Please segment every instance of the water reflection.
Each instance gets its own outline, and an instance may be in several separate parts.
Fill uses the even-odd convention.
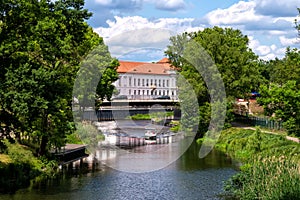
[[[234,166],[230,158],[217,151],[211,152],[205,159],[198,159],[199,146],[194,142],[187,151],[175,162],[163,169],[156,171],[144,173],[131,173],[121,172],[107,167],[100,163],[97,164],[97,170],[86,173],[73,169],[69,171],[69,176],[62,176],[60,179],[34,184],[28,189],[20,190],[14,195],[0,195],[0,199],[6,200],[10,199],[17,200],[36,200],[40,199],[51,200],[79,200],[84,199],[93,200],[130,199],[160,199],[187,199],[191,200],[208,199],[218,199],[218,195],[222,190],[224,180],[226,180],[235,173]],[[86,162],[84,166],[90,166],[91,163]]]
[[[100,143],[100,147],[92,148],[88,148],[92,153],[93,159],[97,160],[114,169],[127,172],[136,173],[148,172],[161,169],[169,165],[175,161],[185,152],[192,142],[194,138],[191,136],[184,136],[184,133],[170,133],[167,127],[162,126],[149,123],[147,120],[133,121],[129,120],[120,120],[117,122],[97,122],[96,126],[108,137],[105,138],[112,138],[111,140]],[[139,145],[131,149],[126,149],[118,148],[115,146],[131,146],[130,140],[134,141],[135,137],[141,137],[145,136],[145,131],[152,129],[155,134],[154,142],[159,144],[151,145]],[[129,136],[118,136],[113,131],[121,131],[125,133]],[[110,133],[115,135],[110,137]],[[167,142],[159,142],[161,141],[165,141],[165,138]],[[110,141],[119,141],[114,143]],[[120,143],[124,145],[116,145]]]

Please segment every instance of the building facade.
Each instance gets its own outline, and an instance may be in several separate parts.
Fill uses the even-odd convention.
[[[148,99],[163,98],[178,99],[177,95],[176,76],[176,71],[169,63],[168,59],[165,58],[156,63],[137,62],[125,61],[119,61],[120,65],[118,69],[119,78],[114,84],[118,91],[118,96],[127,96],[128,99]]]

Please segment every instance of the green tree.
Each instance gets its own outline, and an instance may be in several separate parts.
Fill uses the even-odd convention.
[[[269,71],[269,75],[270,79],[268,83],[262,85],[259,90],[262,96],[258,99],[258,103],[262,105],[267,116],[273,116],[277,120],[282,121],[284,126],[289,134],[295,134],[300,135],[300,131],[299,127],[300,121],[299,115],[300,111],[299,97],[300,79],[300,71],[299,67],[300,63],[300,50],[287,48],[287,50],[284,58],[280,59],[277,58],[274,60],[269,61],[268,65],[272,70]]]
[[[92,15],[87,10],[83,9],[84,4],[84,0],[59,0],[55,1],[47,0],[7,0],[1,1],[0,8],[0,67],[0,108],[1,130],[2,134],[9,135],[12,131],[18,140],[25,136],[39,145],[39,154],[43,156],[52,145],[59,147],[64,145],[66,134],[70,134],[75,129],[72,120],[71,104],[74,79],[79,68],[80,61],[96,46],[102,43],[102,39],[96,34],[92,30],[85,21]]]
[[[120,65],[117,59],[111,57],[107,46],[103,43],[101,43],[87,55],[85,59],[81,62],[76,81],[74,85],[73,96],[78,98],[80,107],[95,107],[97,108],[105,98],[106,99],[110,100],[115,89],[114,85],[111,84],[118,79],[117,67]]]
[[[286,83],[286,82],[290,80],[295,80],[299,85],[300,81],[300,71],[299,67],[300,63],[300,52],[297,48],[292,49],[288,47],[286,51],[285,57],[281,59],[275,58],[275,59],[268,62],[267,66],[270,70],[269,71],[269,81],[273,83],[278,83],[276,84],[282,85]]]
[[[264,108],[265,113],[269,116],[274,116],[278,120],[283,121],[284,126],[290,134],[295,134],[300,135],[300,127],[299,129],[300,119],[299,115],[300,111],[300,97],[299,86],[297,86],[296,81],[291,81],[291,80],[281,85],[273,83],[269,85],[265,85],[260,88],[260,92],[262,96],[258,101]]]
[[[208,126],[210,120],[211,108],[210,95],[203,77],[199,73],[192,64],[185,59],[182,54],[185,48],[186,43],[193,42],[200,44],[203,49],[209,54],[221,75],[224,83],[228,102],[228,107],[232,105],[232,101],[236,98],[249,98],[249,93],[253,90],[257,90],[262,80],[259,69],[260,64],[257,57],[248,46],[249,39],[238,30],[227,28],[214,27],[212,28],[207,28],[201,31],[190,33],[185,33],[175,36],[170,39],[171,43],[166,52],[173,65],[178,69],[180,73],[193,87],[198,99],[200,114],[199,132],[205,132]],[[205,58],[203,61],[204,67],[207,62]],[[228,112],[228,118],[231,118],[231,112]],[[213,72],[209,75],[213,80]],[[203,69],[206,71],[210,71],[210,69]],[[231,111],[230,107],[227,109]],[[206,66],[211,66],[211,64]]]
[[[242,34],[241,30],[235,30],[231,28],[225,28],[215,27],[213,28],[208,28],[198,32],[191,34],[192,38],[196,41],[200,43],[203,48],[207,51],[214,61],[217,66],[225,85],[226,93],[228,97],[237,98],[235,97],[247,98],[249,93],[252,90],[257,90],[260,83],[260,74],[258,68],[258,56],[254,54],[248,46],[249,40],[247,36]]]

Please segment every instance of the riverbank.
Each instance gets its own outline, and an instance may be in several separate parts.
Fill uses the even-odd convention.
[[[227,181],[225,187],[226,191],[226,196],[230,196],[230,199],[292,199],[299,199],[300,195],[300,144],[286,139],[286,136],[267,133],[264,133],[259,129],[254,130],[241,128],[231,128],[223,131],[216,145],[216,148],[236,159],[240,160],[243,164],[240,169],[240,172]]]
[[[31,181],[37,179],[53,177],[58,173],[58,166],[57,162],[53,160],[49,160],[45,158],[38,158],[33,155],[32,151],[29,147],[16,143],[12,144],[4,140],[4,142],[7,148],[6,148],[5,152],[0,153],[0,193],[13,193],[19,189],[24,188],[29,186]]]

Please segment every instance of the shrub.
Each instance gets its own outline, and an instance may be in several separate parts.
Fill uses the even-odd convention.
[[[232,192],[238,199],[248,200],[247,199],[282,200],[292,200],[299,199],[300,195],[300,169],[296,160],[283,156],[278,157],[274,156],[270,157],[260,157],[251,164],[244,165],[246,167],[241,168],[241,172],[230,179],[226,184],[225,190]]]
[[[219,149],[224,151],[232,156],[233,158],[241,160],[244,164],[241,168],[241,172],[232,177],[226,184],[225,189],[228,193],[231,199],[267,199],[283,199],[299,199],[300,195],[300,162],[300,144],[287,140],[284,136],[265,133],[261,133],[259,129],[255,131],[251,130],[235,129],[230,129],[223,132],[216,146]]]

